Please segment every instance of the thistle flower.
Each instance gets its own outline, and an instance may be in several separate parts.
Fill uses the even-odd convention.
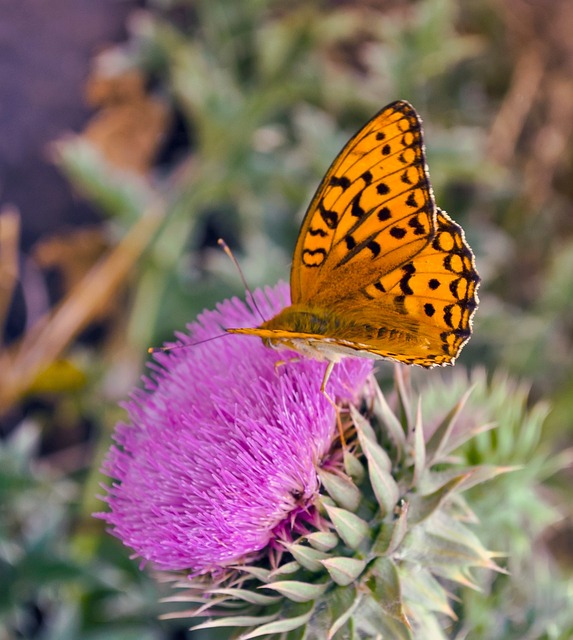
[[[115,436],[118,446],[112,447],[104,465],[104,472],[120,482],[112,486],[106,499],[112,511],[100,515],[111,525],[111,532],[156,568],[187,571],[194,574],[217,570],[267,546],[284,523],[313,518],[308,509],[318,495],[317,469],[326,457],[338,432],[332,402],[319,391],[326,364],[310,360],[287,362],[295,356],[266,348],[258,338],[226,335],[211,341],[227,326],[254,326],[261,321],[245,304],[234,298],[218,305],[217,311],[204,312],[189,329],[191,335],[179,335],[180,343],[194,346],[157,354],[152,377],[145,379],[145,390],[136,391],[126,407],[131,421],[117,426]],[[348,358],[334,370],[326,392],[340,403],[356,401],[372,368],[370,361]],[[255,293],[256,305],[269,318],[289,303],[287,285],[280,285],[273,289]]]
[[[255,326],[261,319],[235,298],[202,315],[179,340],[194,347],[158,354],[152,375],[127,405],[130,422],[119,425],[103,471],[115,480],[106,497],[111,512],[99,515],[111,525],[111,532],[163,574],[179,592],[172,600],[193,603],[193,609],[165,617],[215,616],[194,628],[230,627],[244,630],[240,638],[269,637],[332,638],[446,638],[447,620],[455,619],[444,582],[473,587],[472,568],[499,569],[467,524],[473,516],[460,493],[508,469],[492,467],[461,467],[451,456],[452,451],[484,428],[458,420],[465,397],[434,425],[424,425],[419,407],[398,367],[394,409],[373,382],[366,385],[371,373],[371,361],[349,358],[336,365],[327,385],[327,396],[319,391],[326,364],[308,359],[293,361],[288,353],[271,351],[255,338],[234,335],[205,342],[229,326]],[[288,304],[288,287],[281,285],[255,294],[256,305],[268,318]],[[347,445],[340,446],[334,400]]]

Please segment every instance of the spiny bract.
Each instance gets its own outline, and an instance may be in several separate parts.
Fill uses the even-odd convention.
[[[459,416],[468,394],[461,398],[434,429],[423,426],[419,400],[416,404],[400,366],[396,367],[395,412],[377,386],[366,399],[360,411],[352,405],[340,409],[348,444],[344,452],[337,443],[318,471],[321,483],[315,528],[307,521],[308,531],[290,538],[286,530],[279,549],[270,550],[266,556],[231,567],[217,578],[203,576],[176,582],[177,596],[166,600],[193,603],[193,610],[175,612],[164,617],[214,616],[193,628],[232,627],[237,638],[303,638],[307,640],[377,638],[396,640],[424,638],[447,639],[447,629],[455,619],[446,585],[474,586],[472,568],[500,569],[466,523],[476,520],[461,494],[465,490],[508,470],[501,467],[461,467],[450,453],[485,428],[460,423]]]

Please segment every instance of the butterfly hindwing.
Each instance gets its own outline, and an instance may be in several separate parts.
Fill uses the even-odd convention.
[[[364,290],[369,299],[367,303],[358,296],[354,304],[345,301],[344,307],[350,306],[357,310],[351,314],[357,334],[345,336],[345,343],[356,343],[355,348],[402,362],[427,366],[451,363],[471,335],[471,322],[478,303],[477,291],[479,280],[472,252],[467,243],[462,229],[438,208],[436,233],[432,241],[417,255],[399,268],[371,282]],[[344,308],[333,305],[332,315],[347,314]]]
[[[375,270],[381,275],[391,271],[418,253],[432,239],[435,229],[435,206],[425,160],[420,118],[408,103],[399,100],[383,109],[350,140],[332,164],[316,193],[305,217],[294,254],[291,275],[291,292],[293,303],[319,299],[328,304],[334,296],[328,296],[329,291],[339,297],[345,293],[361,287],[363,274]],[[335,279],[340,282],[335,293],[322,285]]]

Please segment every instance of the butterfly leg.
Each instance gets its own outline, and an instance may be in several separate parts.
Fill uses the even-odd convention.
[[[296,363],[301,361],[301,358],[295,357],[296,358],[291,358],[284,360],[279,360],[274,363],[275,372],[276,371],[277,371],[279,367],[280,367],[286,364]]]
[[[333,370],[335,362],[333,361],[328,361],[328,364],[326,368],[321,386],[321,392],[326,395],[327,395],[325,389],[326,389],[326,385],[331,374]]]
[[[340,414],[341,410],[335,403],[333,399],[326,393],[324,393],[326,399],[330,402],[334,409],[335,413],[337,426],[342,447],[344,450],[346,447],[346,441],[343,428]]]
[[[337,425],[340,438],[343,449],[346,447],[346,441],[344,435],[340,413],[340,409],[335,402],[326,391],[326,385],[334,367],[335,363],[334,361],[328,361],[328,365],[327,365],[321,386],[321,392],[327,399],[333,407],[335,411]]]

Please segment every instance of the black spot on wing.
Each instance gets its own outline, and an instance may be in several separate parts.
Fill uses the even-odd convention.
[[[329,229],[333,230],[337,228],[339,222],[338,215],[335,211],[327,210],[324,206],[321,199],[318,204],[319,213],[325,224]]]
[[[389,220],[392,216],[390,209],[388,207],[384,206],[384,207],[380,208],[377,215],[378,218],[381,222]]]
[[[398,239],[402,239],[406,234],[406,230],[401,227],[397,226],[395,226],[390,229],[390,235],[395,238]]]
[[[406,201],[406,205],[413,208],[418,208],[418,205],[415,196],[414,192],[410,193]]]
[[[412,295],[414,292],[410,286],[409,282],[416,270],[414,265],[411,263],[405,265],[402,269],[404,273],[403,277],[402,277],[399,282],[400,289],[404,295]]]
[[[370,185],[372,183],[373,177],[372,173],[370,171],[366,171],[360,176],[361,178],[364,182],[366,186]]]
[[[341,187],[344,191],[352,184],[349,178],[345,176],[338,177],[336,176],[331,176],[329,184],[334,187]]]
[[[400,289],[404,295],[411,295],[413,294],[413,290],[411,288],[409,284],[409,280],[411,276],[407,275],[403,277],[402,277],[399,283]]]
[[[435,310],[434,306],[430,303],[426,303],[424,306],[424,310],[425,314],[429,317],[433,316],[435,312]]]
[[[418,215],[415,215],[408,220],[408,225],[414,229],[414,235],[426,235],[426,230],[424,226],[420,221]]]
[[[454,328],[453,326],[452,319],[452,309],[454,305],[447,305],[444,310],[444,321],[449,327]]]
[[[306,267],[313,268],[320,267],[323,263],[327,256],[327,253],[325,249],[320,248],[318,249],[304,249],[302,253],[302,259],[303,263]]]
[[[375,258],[380,254],[381,248],[379,244],[379,243],[374,240],[370,240],[366,246],[369,248],[372,253],[372,257]]]
[[[352,199],[351,212],[354,217],[361,218],[365,215],[365,211],[362,207],[360,203],[360,199],[362,192],[360,192]]]
[[[438,279],[434,278],[433,278],[429,280],[428,284],[430,288],[430,289],[435,290],[440,286],[440,282]]]
[[[408,171],[406,169],[401,175],[401,180],[404,184],[411,185],[412,185],[412,181],[410,179],[408,175]]]

